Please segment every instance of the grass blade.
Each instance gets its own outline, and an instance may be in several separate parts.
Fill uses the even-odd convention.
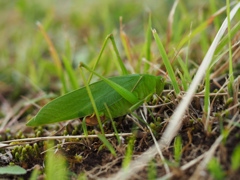
[[[146,60],[151,61],[151,40],[152,36],[151,31],[152,24],[151,19],[151,13],[149,13],[149,19],[148,24],[147,33],[146,37],[147,35],[146,42]],[[147,72],[149,68],[149,64],[145,63],[144,68],[144,73],[145,73]]]
[[[88,135],[86,123],[86,117],[84,117],[83,120],[82,125],[85,137],[88,137]]]
[[[53,147],[53,143],[52,141],[48,143],[48,149],[46,159],[46,180],[58,179],[59,180],[64,180],[68,179],[67,176],[68,170],[67,172],[66,162],[62,155],[58,155],[60,154],[55,155],[53,150],[51,148]]]
[[[231,38],[231,33],[230,18],[230,9],[229,0],[227,0],[227,13],[228,29],[228,37],[229,53],[229,75],[230,81],[228,85],[228,90],[231,97],[233,97],[233,93],[234,79],[233,72],[232,57],[232,53]]]
[[[155,160],[153,160],[149,162],[148,165],[148,180],[153,180],[157,179],[157,171],[156,164]]]
[[[128,73],[126,67],[124,65],[120,56],[117,48],[116,45],[113,35],[111,33],[110,39],[111,41],[115,52],[118,60],[118,62],[122,70],[122,74],[125,75],[129,74]]]
[[[207,70],[205,77],[205,91],[204,95],[205,93],[204,100],[204,114],[205,122],[204,122],[205,130],[206,132],[209,128],[208,127],[209,121],[208,123],[209,119],[209,112],[210,114],[209,110],[210,100],[209,96],[210,92],[210,69],[211,71],[210,66]]]
[[[213,177],[214,179],[219,180],[225,179],[224,176],[225,178],[225,174],[220,164],[216,158],[212,158],[209,163],[208,162],[207,168],[210,172],[210,173]]]
[[[133,62],[131,53],[130,48],[130,44],[127,36],[123,30],[122,25],[122,17],[120,17],[120,36],[122,43],[123,46],[127,57],[131,65],[132,65],[132,61]]]
[[[188,87],[188,85],[186,81],[181,72],[177,69],[177,71],[182,81],[182,83],[184,91],[187,91]]]
[[[181,58],[182,57],[178,56],[178,63],[180,64],[181,68],[184,73],[184,77],[190,84],[192,80],[190,75],[188,71],[188,63],[185,64]]]
[[[131,137],[128,143],[127,149],[126,150],[125,157],[122,163],[122,168],[123,166],[124,170],[127,170],[130,162],[132,158],[134,144],[135,138],[135,136]]]
[[[66,81],[65,81],[63,68],[61,62],[61,61],[55,49],[53,44],[48,35],[44,29],[40,22],[37,22],[37,25],[44,37],[47,42],[47,45],[48,43],[50,53],[55,64],[57,69],[58,75],[62,83],[63,87],[63,92],[64,94],[67,93]]]
[[[170,62],[167,56],[166,52],[156,31],[157,30],[152,30],[154,38],[156,42],[161,55],[166,68],[169,74],[169,76],[171,80],[176,93],[177,94],[181,93],[180,92],[180,89],[179,89],[177,81],[173,70]]]
[[[228,37],[229,39],[228,35],[228,34],[224,37],[223,38],[219,44],[215,52],[215,54],[219,54],[220,52],[223,48],[228,42]],[[240,27],[240,21],[235,25],[234,26],[231,30],[231,34],[230,32],[231,38],[239,31]]]
[[[121,141],[119,136],[118,133],[117,129],[115,125],[115,122],[114,122],[110,111],[106,103],[104,103],[105,106],[109,115],[110,119],[112,123],[112,125],[114,129],[114,131],[116,135],[116,137],[118,141],[119,145],[121,145]]]
[[[105,137],[106,136],[100,135],[102,134],[98,134],[99,139],[100,139],[109,150],[116,158],[116,153],[113,147],[110,143]]]
[[[215,1],[217,0],[211,0],[209,1],[210,3],[211,12],[214,13],[217,11],[216,2]],[[214,27],[217,29],[219,29],[220,25],[220,22],[218,17],[215,17],[214,20]]]
[[[235,148],[231,157],[231,168],[235,171],[239,169],[240,165],[240,144],[238,144]]]
[[[174,143],[174,157],[176,162],[178,166],[180,165],[180,161],[182,148],[182,140],[180,135],[179,135],[177,136],[176,137]]]
[[[70,80],[71,86],[73,90],[78,89],[79,87],[77,79],[74,73],[74,71],[70,63],[70,58],[69,60],[66,56],[62,55],[62,59],[68,75]]]

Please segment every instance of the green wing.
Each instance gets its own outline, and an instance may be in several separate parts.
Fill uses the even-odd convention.
[[[94,111],[86,89],[85,87],[76,90],[55,99],[47,104],[40,110],[36,116],[27,123],[27,126],[35,126],[53,123],[74,119],[90,115],[94,113]],[[97,108],[99,112],[106,112],[105,108],[104,103],[106,103],[110,110],[113,117],[117,117],[126,114],[128,109],[133,105],[125,99],[110,86],[105,82],[101,80],[97,82],[90,85],[90,88],[94,98]],[[132,75],[127,75],[108,78],[110,80],[122,86],[130,91],[134,90],[133,92],[139,100],[141,100],[148,95],[155,92],[156,82],[156,77],[149,75],[134,74]]]

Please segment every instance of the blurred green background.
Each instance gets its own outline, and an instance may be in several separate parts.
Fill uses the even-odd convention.
[[[80,85],[82,83],[80,74],[78,68],[78,62],[83,61],[90,65],[96,60],[105,38],[108,34],[113,33],[121,56],[124,61],[127,61],[126,55],[123,49],[120,38],[120,28],[119,17],[122,16],[123,20],[123,29],[129,38],[130,42],[133,59],[139,59],[144,48],[145,43],[149,12],[152,14],[152,27],[157,30],[163,43],[166,43],[166,37],[168,22],[168,17],[174,2],[173,0],[161,0],[163,1],[152,0],[148,1],[138,0],[129,1],[125,0],[119,1],[105,0],[99,1],[95,0],[89,1],[66,1],[62,0],[54,1],[43,0],[39,1],[23,0],[17,1],[0,1],[0,92],[5,98],[13,100],[19,99],[20,95],[33,94],[40,92],[54,92],[59,94],[62,86],[57,74],[57,70],[49,52],[49,48],[43,36],[36,25],[38,21],[43,25],[53,43],[60,58],[64,55],[69,60]],[[225,5],[225,1],[186,1],[179,1],[174,17],[171,40],[168,49],[174,49],[185,34],[189,33],[191,25],[193,29],[207,19],[219,9]],[[114,57],[112,51],[107,47],[99,64],[97,71],[105,74],[106,76],[117,75],[116,68],[111,62]],[[199,43],[196,37],[192,42],[192,52],[196,53],[189,55],[196,57],[195,62],[201,62],[206,50],[211,41],[201,42],[206,44],[202,49],[198,46],[196,50],[194,51],[194,43]],[[215,25],[208,28],[204,33],[213,38],[217,30],[226,14],[223,13],[214,20]],[[157,50],[153,58],[158,58],[159,54]],[[68,90],[74,89],[67,84]],[[152,41],[153,47],[156,42]],[[214,6],[210,5],[214,2]]]

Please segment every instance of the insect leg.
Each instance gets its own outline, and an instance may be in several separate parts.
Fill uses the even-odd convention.
[[[124,65],[121,59],[117,48],[116,45],[113,35],[114,34],[109,34],[105,39],[104,43],[102,47],[96,62],[94,65],[93,69],[92,69],[94,72],[99,61],[106,46],[108,40],[110,39],[111,41],[115,52],[118,60],[118,62],[122,70],[123,75],[127,75],[128,73],[125,66]],[[89,84],[92,78],[93,73],[91,73],[89,79],[88,78],[88,82]]]
[[[125,99],[130,102],[130,103],[135,104],[138,102],[138,98],[131,92],[126,89],[118,84],[110,80],[95,72],[91,70],[88,66],[83,63],[79,63],[81,64],[78,66],[86,68],[88,70],[99,77],[109,85],[115,90]]]

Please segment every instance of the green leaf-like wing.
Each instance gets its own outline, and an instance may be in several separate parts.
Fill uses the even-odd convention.
[[[34,118],[30,120],[27,124],[27,126],[35,126],[53,123],[74,119],[90,115],[94,113],[94,111],[86,89],[85,87],[76,90],[55,99],[43,107]],[[105,82],[101,80],[97,82],[90,85],[90,88],[98,110],[99,112],[103,112],[107,115],[104,104],[105,102],[111,111],[113,117],[117,117],[126,114],[128,109],[133,105],[126,100],[109,85]],[[139,100],[143,99],[148,95],[155,92],[156,82],[156,77],[149,75],[134,74],[132,75],[127,75],[108,78],[112,81],[122,86],[130,91],[134,90],[133,92]]]

